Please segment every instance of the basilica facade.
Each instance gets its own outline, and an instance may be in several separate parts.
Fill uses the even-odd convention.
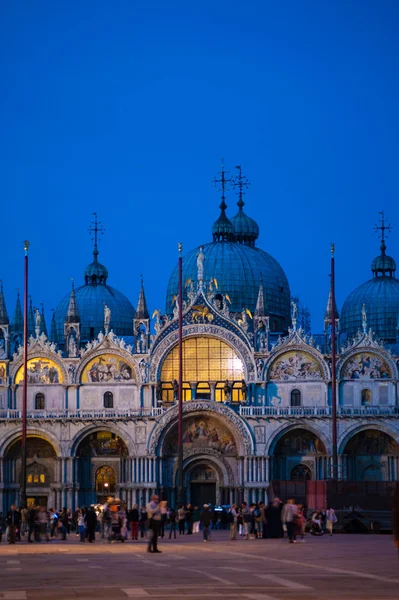
[[[23,374],[22,313],[18,298],[13,319],[9,319],[2,289],[0,295],[0,513],[19,502],[22,388],[25,375],[28,386],[27,488],[29,501],[55,507],[75,507],[103,501],[110,496],[118,496],[129,504],[144,504],[155,490],[172,504],[176,503],[178,339],[178,272],[172,271],[167,291],[165,311],[155,310],[150,317],[142,284],[136,308],[122,293],[108,285],[108,269],[98,261],[97,225],[96,221],[93,260],[86,269],[84,284],[66,295],[54,313],[48,332],[43,311],[29,309],[28,369]],[[212,229],[212,241],[183,256],[183,413],[184,483],[188,499],[195,504],[266,500],[280,482],[327,482],[332,476],[331,384],[331,295],[327,300],[323,335],[312,335],[304,330],[295,302],[291,300],[289,283],[279,262],[255,245],[260,227],[243,211],[243,186],[239,187],[238,213],[229,220],[223,193],[221,212]],[[341,481],[396,482],[399,478],[398,331],[399,309],[399,280],[395,279],[396,262],[386,254],[383,228],[380,254],[372,263],[372,278],[349,295],[340,312],[335,311],[338,332],[337,357],[338,470]]]

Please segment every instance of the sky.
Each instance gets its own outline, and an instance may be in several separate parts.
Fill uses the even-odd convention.
[[[293,293],[311,308],[313,332],[321,332],[330,278],[330,242],[336,243],[336,289],[338,309],[352,289],[371,277],[370,263],[379,252],[379,241],[372,229],[382,210],[394,227],[387,241],[387,252],[399,261],[398,161],[399,157],[399,2],[387,0],[280,0],[204,0],[200,2],[149,0],[58,0],[4,0],[0,4],[0,188],[2,250],[1,273],[10,318],[13,314],[17,287],[23,289],[23,239],[30,240],[30,291],[35,305],[44,302],[48,324],[51,310],[70,289],[72,276],[79,286],[93,249],[88,230],[95,210],[106,231],[100,243],[99,260],[109,268],[109,284],[123,292],[136,305],[142,273],[150,310],[164,307],[168,279],[177,259],[177,242],[181,240],[185,252],[211,240],[211,225],[218,218],[220,197],[210,181],[220,169],[222,156],[230,173],[238,163],[252,184],[246,196],[245,212],[258,221],[261,233],[257,245],[277,259],[285,270]],[[228,217],[236,214],[235,194],[226,194]]]

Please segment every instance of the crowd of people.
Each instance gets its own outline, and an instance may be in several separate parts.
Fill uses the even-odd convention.
[[[314,511],[308,511],[304,505],[295,503],[294,499],[289,499],[284,505],[277,496],[268,506],[262,502],[248,504],[244,502],[230,506],[216,507],[206,504],[201,508],[190,504],[180,505],[175,509],[168,506],[166,501],[160,501],[158,496],[153,496],[150,502],[140,508],[136,503],[129,511],[120,499],[111,500],[103,505],[78,508],[73,512],[65,506],[62,510],[46,509],[43,505],[19,510],[14,504],[7,514],[5,521],[6,540],[11,544],[24,539],[29,543],[45,541],[49,542],[54,539],[67,540],[68,535],[75,534],[81,543],[93,543],[97,538],[110,542],[145,539],[149,539],[149,551],[158,552],[158,537],[174,539],[183,535],[195,535],[202,531],[204,542],[210,541],[211,530],[222,529],[229,529],[231,541],[241,538],[248,539],[284,538],[285,534],[291,544],[304,539],[306,529],[313,535],[333,534],[333,528],[337,518],[333,509]],[[0,542],[4,527],[0,517]]]

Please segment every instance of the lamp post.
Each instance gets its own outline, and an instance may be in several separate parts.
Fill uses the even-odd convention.
[[[28,350],[28,252],[30,244],[28,240],[24,240],[24,251],[25,255],[24,260],[24,306],[23,349],[23,371],[24,375],[23,382],[22,407],[22,433],[21,456],[21,477],[20,500],[20,507],[25,509],[27,505],[26,484],[27,476],[26,472],[27,464],[27,380],[28,376],[27,372]]]
[[[182,326],[183,298],[182,271],[182,245],[179,241],[178,246],[179,257],[178,260],[178,341],[179,363],[179,374],[178,397],[178,446],[177,469],[177,500],[179,505],[185,504],[185,492],[183,484],[183,430],[182,423],[183,401],[182,395],[183,377],[183,330]]]
[[[331,244],[331,300],[332,304],[331,309],[331,369],[332,395],[332,458],[333,462],[332,469],[332,476],[333,480],[338,480],[338,462],[337,439],[337,408],[336,385],[336,326],[335,303],[335,259],[334,255],[335,249],[335,245]]]

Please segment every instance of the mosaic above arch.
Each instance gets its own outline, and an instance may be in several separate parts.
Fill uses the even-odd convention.
[[[230,430],[218,420],[208,415],[202,415],[183,420],[183,448],[184,452],[194,449],[212,449],[224,454],[236,454],[237,450],[236,441]],[[177,454],[177,425],[175,425],[167,437],[164,444],[166,454]]]
[[[341,374],[341,378],[346,379],[359,380],[380,379],[388,379],[392,378],[392,372],[387,362],[380,356],[376,354],[368,352],[361,352],[350,357],[343,366]]]
[[[323,379],[323,372],[320,363],[312,356],[306,352],[298,350],[292,350],[280,355],[271,365],[269,372],[269,379],[277,381],[319,380]]]
[[[391,436],[384,432],[377,430],[363,430],[353,436],[347,443],[344,449],[344,454],[358,455],[362,456],[367,455],[378,455],[389,454],[399,456],[399,445]]]
[[[3,362],[0,362],[0,386],[2,386],[6,385],[7,381],[7,363]]]
[[[81,377],[81,383],[131,383],[135,382],[135,377],[133,368],[125,359],[115,354],[107,353],[105,354],[101,354],[90,360],[83,370]]]
[[[35,385],[60,384],[64,383],[64,375],[61,369],[57,363],[51,359],[40,357],[38,358],[33,358],[28,360],[27,365],[27,371],[28,375],[27,380],[28,384]],[[22,365],[18,371],[15,379],[15,383],[18,384],[22,383],[24,379],[24,368]]]

